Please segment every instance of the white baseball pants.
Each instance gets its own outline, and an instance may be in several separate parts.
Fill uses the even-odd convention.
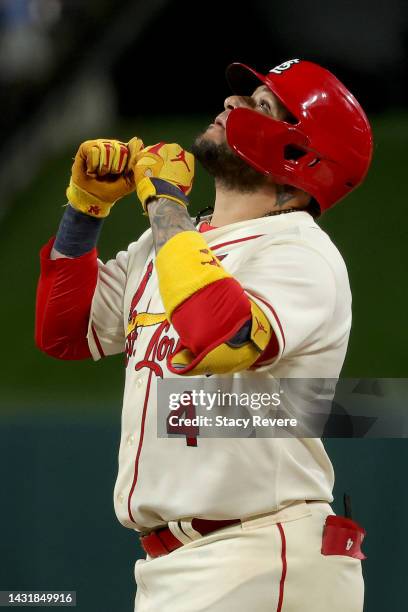
[[[244,521],[240,524],[227,527],[203,537],[195,532],[191,541],[168,555],[153,559],[137,560],[135,567],[137,589],[135,612],[343,612],[363,612],[364,590],[361,560],[341,555],[324,556],[321,552],[323,527],[327,514],[334,514],[329,504],[324,502],[297,502],[280,511]]]

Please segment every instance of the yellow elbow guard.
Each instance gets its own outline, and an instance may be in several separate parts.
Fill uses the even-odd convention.
[[[168,320],[170,320],[174,310],[194,293],[212,283],[231,276],[222,266],[220,262],[212,252],[201,234],[196,231],[185,231],[177,234],[168,241],[160,250],[156,258],[156,267],[159,283],[159,289]]]
[[[267,346],[272,337],[273,331],[267,318],[261,309],[255,303],[250,300],[251,304],[252,321],[250,339],[242,346],[234,347],[225,342],[214,347],[210,347],[200,355],[196,356],[187,348],[183,348],[172,357],[170,367],[172,371],[181,375],[193,376],[197,375],[233,373],[249,369],[258,359]]]

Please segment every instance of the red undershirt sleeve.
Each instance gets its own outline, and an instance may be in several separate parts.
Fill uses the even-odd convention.
[[[37,288],[35,330],[35,343],[43,352],[58,359],[71,360],[87,359],[91,357],[87,339],[88,325],[92,301],[98,277],[97,252],[95,249],[78,258],[63,258],[51,260],[50,255],[54,242],[53,237],[40,251],[41,272]]]

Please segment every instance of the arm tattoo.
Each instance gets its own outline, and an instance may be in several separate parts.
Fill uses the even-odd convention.
[[[161,247],[171,238],[177,234],[184,231],[196,231],[195,226],[188,213],[187,209],[173,201],[165,198],[160,198],[151,201],[148,205],[147,209],[151,225],[156,255]]]

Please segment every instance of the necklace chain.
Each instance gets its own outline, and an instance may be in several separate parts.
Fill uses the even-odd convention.
[[[272,211],[265,214],[264,217],[273,216],[281,214],[287,214],[293,212],[297,212],[301,210],[302,209],[296,208],[287,208],[289,209],[285,209],[276,211]]]
[[[266,217],[273,216],[274,216],[282,214],[287,214],[293,212],[298,212],[302,210],[303,209],[297,208],[289,208],[287,209],[279,210],[275,211],[271,211],[262,216]],[[196,218],[196,222],[197,224],[201,221],[201,217],[205,213],[209,212],[213,212],[213,207],[208,207],[199,212]],[[212,215],[207,223],[211,224],[212,219]]]

